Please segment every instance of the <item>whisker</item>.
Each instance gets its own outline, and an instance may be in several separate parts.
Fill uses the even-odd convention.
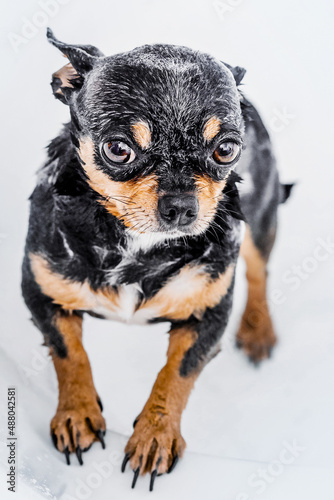
[[[110,195],[106,196],[101,195],[102,198],[107,201],[114,200],[124,204],[134,204],[136,203],[129,198],[130,197],[125,197],[125,201],[124,199],[122,200],[118,195],[118,197]]]

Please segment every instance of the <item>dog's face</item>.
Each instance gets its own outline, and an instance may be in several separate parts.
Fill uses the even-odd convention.
[[[70,46],[57,41],[49,31],[49,39],[69,58],[70,63],[53,75],[52,85],[55,96],[70,105],[73,137],[88,183],[100,196],[100,202],[133,233],[158,233],[168,237],[199,234],[205,231],[215,217],[218,203],[221,198],[227,177],[239,158],[242,146],[243,123],[237,84],[244,72],[237,67],[234,76],[227,66],[207,55],[182,47],[163,45],[144,46],[127,53],[105,57],[93,46]]]

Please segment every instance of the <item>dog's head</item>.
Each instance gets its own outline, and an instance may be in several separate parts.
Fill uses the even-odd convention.
[[[69,59],[69,63],[53,75],[52,87],[55,96],[70,106],[72,134],[88,184],[99,194],[100,202],[133,233],[158,233],[167,237],[204,233],[214,218],[227,178],[240,156],[242,145],[243,123],[240,105],[240,94],[237,88],[245,72],[240,67],[232,68],[207,55],[184,47],[168,45],[148,45],[106,58],[96,47],[64,44],[56,39],[49,29],[47,38]]]

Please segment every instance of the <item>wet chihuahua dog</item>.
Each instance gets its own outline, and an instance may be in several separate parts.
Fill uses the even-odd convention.
[[[240,248],[247,265],[248,301],[237,336],[237,343],[255,364],[267,357],[276,341],[266,302],[266,266],[275,237],[278,205],[288,197],[290,186],[280,184],[268,135],[257,112],[237,88],[245,72],[241,67],[231,67],[206,54],[173,45],[148,45],[106,58],[95,46],[62,44],[48,29],[48,40],[67,57],[70,62],[53,75],[52,86],[54,96],[70,107],[71,120],[49,146],[47,161],[40,171],[38,183],[31,197],[31,211],[23,268],[22,291],[36,326],[42,331],[53,360],[59,384],[59,405],[51,424],[51,434],[56,448],[65,454],[68,465],[73,451],[82,465],[82,453],[98,440],[104,445],[105,422],[100,399],[95,388],[88,358],[82,344],[82,321],[84,313],[128,322],[149,323],[166,320],[171,323],[166,364],[159,373],[149,398],[134,424],[134,431],[126,446],[122,471],[129,461],[134,472],[133,487],[139,474],[150,473],[152,490],[156,475],[171,471],[184,452],[185,442],[180,433],[181,416],[194,383],[204,366],[219,350],[219,344],[231,311],[235,271]],[[236,184],[241,178],[246,179],[240,198]]]

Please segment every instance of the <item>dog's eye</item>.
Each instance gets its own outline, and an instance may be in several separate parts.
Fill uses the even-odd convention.
[[[107,158],[116,163],[123,163],[121,164],[131,163],[135,158],[135,154],[133,150],[124,142],[118,141],[110,141],[103,144],[103,150]]]
[[[236,158],[240,151],[240,147],[237,143],[229,141],[225,142],[223,142],[217,147],[212,156],[215,161],[219,164],[226,164],[231,162]]]

